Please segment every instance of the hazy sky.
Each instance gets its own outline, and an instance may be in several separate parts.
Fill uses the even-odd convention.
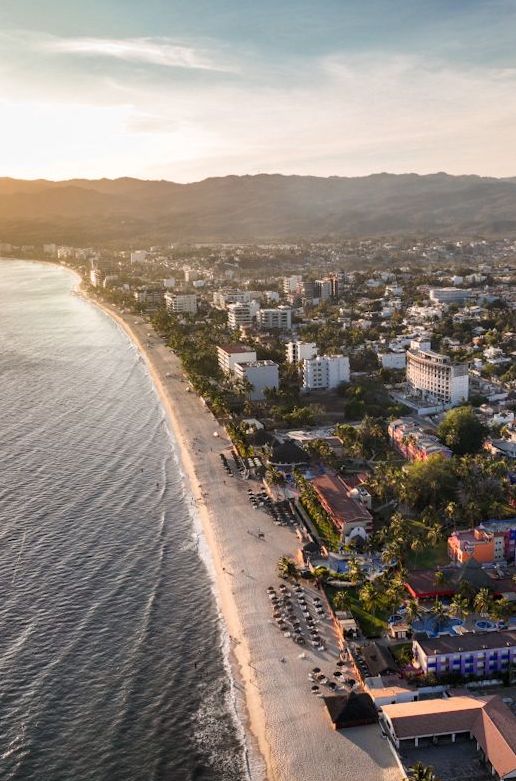
[[[474,173],[501,176],[516,176],[516,0],[1,0],[0,11],[0,174],[26,178],[111,177],[127,175],[188,181],[215,175],[273,172],[325,175],[360,175],[378,171]]]

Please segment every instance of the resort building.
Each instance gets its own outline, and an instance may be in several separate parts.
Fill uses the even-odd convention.
[[[453,532],[448,539],[448,553],[451,560],[460,564],[465,564],[471,557],[482,563],[505,562],[505,540],[503,532],[490,532],[479,527],[477,528]]]
[[[236,344],[232,345],[217,346],[218,365],[225,375],[233,372],[237,363],[251,363],[256,361],[256,352],[249,347],[243,344]]]
[[[418,638],[413,641],[413,655],[421,670],[426,674],[432,673],[438,677],[452,673],[467,677],[491,678],[507,671],[511,665],[516,663],[516,630],[511,630],[478,633],[473,632],[456,635],[442,635],[436,638]]]
[[[429,350],[416,350],[408,349],[407,356],[406,378],[410,389],[413,394],[427,400],[444,405],[456,405],[467,401],[469,389],[468,368],[466,364],[452,364],[448,357]]]
[[[169,312],[180,313],[195,314],[197,311],[197,296],[194,294],[175,294],[167,292],[164,297],[166,306]]]
[[[388,428],[388,434],[392,444],[404,457],[411,461],[418,460],[427,460],[430,456],[439,455],[446,459],[451,458],[452,452],[449,448],[442,444],[436,436],[426,433],[416,422],[409,418],[400,418],[389,423]]]
[[[279,330],[290,330],[292,325],[292,310],[288,307],[284,306],[280,306],[276,308],[265,308],[258,311],[257,316],[257,323],[259,327],[264,330],[278,329]]]
[[[433,699],[404,703],[384,705],[382,709],[381,724],[398,750],[456,742],[458,738],[475,740],[477,749],[488,767],[493,777],[503,781],[516,778],[516,717],[499,696],[474,697],[468,696],[454,696],[443,699]]]
[[[265,389],[277,389],[279,386],[279,368],[278,364],[269,360],[255,361],[249,362],[239,362],[234,364],[233,373],[238,381],[251,383],[248,398],[253,401],[260,401],[265,399]]]
[[[370,696],[367,693],[351,692],[349,693],[336,695],[322,698],[334,730],[338,730],[374,724],[378,722],[378,713]]]
[[[303,360],[303,389],[307,391],[321,389],[334,389],[344,382],[349,382],[350,378],[350,366],[348,357],[341,355],[325,355]]]
[[[306,359],[311,359],[317,355],[317,347],[315,343],[312,343],[300,341],[289,341],[286,345],[286,358],[288,363],[298,363]]]
[[[345,486],[339,477],[325,474],[313,479],[311,483],[323,508],[326,512],[336,529],[340,532],[342,539],[347,538],[355,529],[361,532],[364,537],[373,531],[373,521],[372,516],[364,504],[349,496]]]

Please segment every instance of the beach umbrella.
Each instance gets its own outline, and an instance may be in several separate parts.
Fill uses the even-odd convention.
[[[314,684],[311,688],[311,691],[315,693],[319,691],[319,686],[315,685]]]
[[[313,667],[315,668],[312,668],[312,673],[317,674],[321,672],[321,668],[317,667]]]

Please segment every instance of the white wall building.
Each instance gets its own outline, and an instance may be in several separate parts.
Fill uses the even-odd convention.
[[[316,344],[300,341],[289,341],[286,345],[286,359],[288,363],[298,363],[306,359],[310,359],[316,356],[318,351]]]
[[[415,350],[409,349],[407,353],[407,366],[406,373],[407,381],[412,392],[424,399],[445,405],[456,405],[468,400],[469,386],[468,368],[466,364],[452,364],[448,357],[429,350]]]
[[[260,306],[255,302],[248,302],[244,303],[235,303],[227,305],[228,326],[233,329],[238,329],[242,327],[247,328],[251,328],[255,315]]]
[[[252,387],[249,393],[249,399],[255,401],[262,401],[265,397],[264,393],[265,389],[279,388],[279,365],[269,360],[251,362],[241,363],[236,363],[234,367],[234,374],[237,380],[249,382]]]
[[[303,390],[328,389],[334,389],[343,382],[349,382],[350,376],[350,372],[349,357],[341,355],[334,355],[330,356],[319,356],[309,359],[303,361]]]
[[[217,352],[218,364],[221,370],[226,374],[233,373],[236,363],[252,363],[256,362],[256,352],[246,345],[240,344],[226,345],[217,347]]]
[[[452,287],[448,287],[446,288],[431,288],[429,292],[429,296],[432,301],[443,304],[453,304],[455,303],[460,304],[469,299],[471,294],[469,290]]]
[[[301,292],[303,279],[301,275],[294,275],[283,278],[283,292],[286,294],[296,294]]]
[[[174,288],[176,284],[176,279],[172,277],[161,280],[165,288]]]
[[[182,313],[195,314],[197,311],[197,296],[194,294],[175,294],[168,292],[165,295],[165,304],[168,311],[175,313]]]
[[[259,310],[257,314],[257,321],[259,328],[267,330],[272,329],[287,330],[291,330],[292,320],[292,310],[288,307],[284,306],[280,306],[273,309],[267,309],[267,308]]]
[[[384,369],[404,369],[406,365],[406,353],[403,349],[402,351],[392,352],[378,352],[377,355],[379,362]]]
[[[146,260],[148,255],[147,251],[141,250],[131,252],[130,259],[131,263],[144,263]]]

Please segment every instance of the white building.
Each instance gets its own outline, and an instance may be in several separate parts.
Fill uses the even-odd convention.
[[[146,260],[148,255],[147,251],[141,250],[131,252],[130,259],[131,263],[144,263]]]
[[[283,292],[286,294],[297,294],[301,292],[303,280],[301,275],[294,275],[283,278]]]
[[[349,382],[350,376],[350,372],[349,357],[341,355],[334,355],[330,356],[319,356],[309,359],[303,361],[303,390],[328,389],[334,389],[343,382]]]
[[[314,297],[319,299],[323,301],[327,300],[332,297],[333,291],[333,286],[331,278],[323,278],[325,279],[314,280]]]
[[[431,288],[429,292],[429,296],[432,301],[443,304],[463,304],[469,299],[471,294],[469,290],[452,287],[447,287],[445,288]]]
[[[271,329],[290,330],[292,323],[292,310],[288,307],[284,306],[280,306],[272,309],[267,309],[267,308],[259,310],[257,314],[257,322],[260,328],[267,330]]]
[[[175,287],[176,283],[176,279],[172,277],[161,280],[165,288],[171,288]]]
[[[377,355],[379,362],[384,369],[404,369],[406,365],[406,352],[403,350],[399,351],[378,352]]]
[[[229,327],[236,330],[242,327],[249,328],[253,325],[253,320],[259,307],[258,302],[247,302],[245,303],[235,303],[227,305],[227,314]]]
[[[466,364],[452,364],[448,357],[429,350],[416,350],[408,349],[407,354],[407,364],[406,375],[409,386],[413,393],[424,399],[445,405],[456,405],[468,400],[469,386],[468,368]]]
[[[226,374],[233,373],[236,363],[252,363],[256,362],[256,352],[248,346],[241,344],[236,344],[232,345],[217,346],[217,352],[218,364],[221,370]]]
[[[286,358],[288,363],[298,363],[306,359],[310,359],[316,356],[318,351],[315,343],[311,343],[300,341],[289,341],[286,345]]]
[[[279,366],[274,362],[269,360],[257,361],[252,362],[236,363],[234,367],[234,374],[237,380],[242,382],[247,381],[252,386],[249,393],[249,399],[253,401],[262,401],[265,397],[264,391],[267,389],[277,389],[279,386]]]
[[[165,295],[165,304],[168,311],[175,313],[182,313],[195,314],[197,311],[197,296],[194,294],[175,294],[168,292]]]

